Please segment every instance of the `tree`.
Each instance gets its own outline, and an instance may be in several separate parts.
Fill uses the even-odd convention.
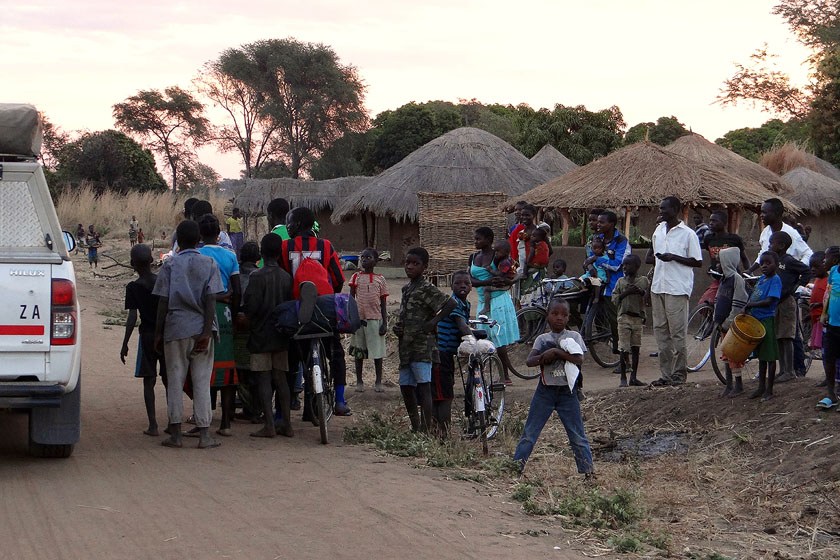
[[[215,190],[221,180],[221,176],[211,167],[199,162],[194,162],[187,166],[182,165],[179,169],[179,177],[178,181],[181,191],[197,194],[206,195]]]
[[[239,50],[243,69],[248,71],[242,79],[261,103],[259,116],[274,126],[271,133],[276,145],[272,146],[288,166],[295,178],[308,168],[312,161],[344,133],[354,131],[361,132],[367,127],[368,120],[364,105],[364,86],[355,66],[341,64],[335,52],[329,47],[322,44],[304,43],[291,39],[259,41],[244,45]]]
[[[59,162],[58,157],[61,150],[69,141],[70,135],[54,124],[49,120],[45,113],[39,112],[39,116],[42,123],[43,133],[43,138],[41,152],[39,157],[43,166],[47,171],[54,172]]]
[[[262,167],[267,161],[281,155],[277,138],[278,124],[265,114],[266,96],[260,89],[259,68],[255,61],[242,49],[231,48],[224,51],[217,60],[207,62],[194,82],[196,89],[227,114],[228,122],[214,130],[213,139],[222,152],[238,151],[245,167],[244,178],[254,178],[259,175]]]
[[[278,160],[266,160],[261,166],[258,172],[255,173],[254,178],[264,179],[283,178],[287,178],[292,176],[291,170],[288,167],[284,161]]]
[[[132,190],[142,191],[155,190],[164,191],[167,187],[165,182],[156,169],[155,160],[152,153],[124,134],[113,130],[82,134],[80,138],[65,145],[58,154],[58,163],[55,175],[55,181],[57,185],[77,186],[84,181],[90,181],[98,191],[112,190],[123,193]]]
[[[810,130],[811,142],[816,155],[836,165],[840,165],[840,56],[835,55],[824,58],[819,65],[820,80],[819,85],[814,88],[814,96],[811,102],[811,110],[807,119]]]
[[[544,108],[537,111],[526,105],[517,106],[518,118],[519,138],[515,146],[527,156],[531,157],[547,143],[551,144],[572,161],[580,165],[584,165],[621,147],[625,123],[620,109],[616,106],[595,112],[587,110],[585,106],[567,107],[557,103],[553,111]]]
[[[628,145],[640,141],[647,139],[652,142],[662,146],[666,146],[678,138],[690,134],[690,132],[675,116],[667,117],[663,117],[658,118],[656,123],[649,122],[645,123],[640,123],[628,129],[624,137],[624,145]]]
[[[724,136],[715,140],[717,144],[753,161],[758,162],[762,154],[789,141],[803,144],[808,141],[808,133],[804,124],[800,121],[793,119],[787,122],[777,119],[771,119],[758,128],[741,128],[727,132]]]
[[[170,170],[173,190],[177,190],[177,185],[180,167],[189,165],[194,149],[207,141],[209,130],[209,121],[203,116],[204,106],[189,93],[176,86],[165,88],[163,93],[157,90],[142,90],[122,103],[114,104],[113,113],[117,128],[127,133],[135,135],[165,160]]]
[[[362,166],[372,135],[369,131],[364,133],[349,132],[334,142],[331,147],[324,151],[320,157],[313,164],[311,170],[312,179],[320,180],[366,174]]]

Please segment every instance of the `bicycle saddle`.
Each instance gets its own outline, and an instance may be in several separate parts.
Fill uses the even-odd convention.
[[[488,338],[488,331],[484,330],[472,330],[473,335],[477,340],[486,339]]]
[[[308,324],[311,320],[315,307],[317,295],[317,289],[314,283],[306,281],[299,284],[300,295],[298,313],[298,320],[300,324]]]

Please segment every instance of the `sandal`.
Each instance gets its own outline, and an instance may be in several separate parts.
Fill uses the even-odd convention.
[[[833,401],[827,397],[819,401],[816,406],[819,409],[829,410],[830,409],[838,406],[838,402]]]

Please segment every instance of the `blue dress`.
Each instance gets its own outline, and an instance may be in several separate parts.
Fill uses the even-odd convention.
[[[495,327],[483,326],[478,327],[489,331],[489,338],[498,348],[518,342],[520,335],[513,301],[508,291],[489,291],[491,299],[490,304],[490,318],[495,319],[499,326]],[[471,263],[470,272],[471,276],[479,280],[486,280],[491,278],[490,271]],[[478,290],[478,309],[484,309],[484,298],[485,290]],[[496,268],[494,262],[491,267]]]

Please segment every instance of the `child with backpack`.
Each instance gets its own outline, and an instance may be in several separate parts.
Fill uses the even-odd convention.
[[[299,285],[306,280],[315,284],[318,295],[336,294],[341,293],[345,279],[338,255],[328,240],[316,237],[313,229],[315,222],[314,212],[304,207],[297,207],[290,211],[286,218],[286,228],[290,239],[283,241],[279,263],[292,277],[293,299],[300,299]],[[346,370],[345,356],[338,332],[333,337],[324,339],[335,389],[336,402],[334,413],[338,416],[347,416],[352,413],[345,400]],[[315,421],[315,417],[310,409],[310,399],[304,399],[304,420]],[[289,369],[297,376],[297,361],[290,361]]]
[[[365,248],[360,255],[361,271],[354,274],[349,282],[351,296],[355,298],[359,309],[360,318],[365,324],[353,335],[348,352],[355,358],[356,380],[356,392],[364,392],[363,371],[363,360],[370,359],[374,361],[375,375],[375,392],[383,392],[382,379],[382,363],[386,353],[385,335],[387,331],[387,320],[386,301],[388,294],[387,284],[383,275],[374,273],[374,268],[378,260],[378,252],[372,248]]]

